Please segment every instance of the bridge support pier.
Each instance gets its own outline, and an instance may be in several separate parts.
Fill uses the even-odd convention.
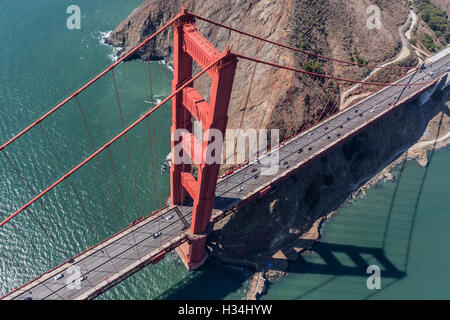
[[[236,57],[228,47],[223,53],[216,49],[194,26],[195,18],[184,8],[174,26],[174,79],[172,85],[172,91],[176,90],[188,79],[192,76],[192,66],[195,60],[203,69],[217,61],[216,65],[207,71],[211,79],[211,86],[209,102],[201,96],[192,86],[184,89],[172,99],[172,134],[171,203],[175,205],[181,205],[189,194],[193,201],[193,210],[191,228],[189,234],[189,242],[183,244],[176,250],[188,270],[196,269],[204,263],[207,257],[206,246],[207,236],[205,232],[209,225],[215,199],[216,185],[220,167],[220,163],[205,160],[213,154],[222,154],[222,145],[217,146],[216,137],[218,131],[224,138],[228,119],[227,115],[237,61]],[[204,133],[202,142],[197,141],[192,132],[192,118],[200,122]],[[198,166],[198,174],[195,178],[191,172],[191,164]]]
[[[196,269],[202,265],[207,259],[208,255],[205,249],[206,245],[207,235],[197,235],[191,238],[190,235],[190,241],[184,243],[175,249],[177,253],[181,259],[187,270],[191,271]]]

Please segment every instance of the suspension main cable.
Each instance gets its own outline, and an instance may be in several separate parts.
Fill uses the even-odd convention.
[[[176,90],[157,105],[150,110],[145,113],[134,122],[127,127],[97,150],[84,160],[53,183],[39,194],[29,201],[0,223],[0,227],[1,227],[23,211],[62,182],[102,152],[136,126],[158,109],[165,104],[175,96],[214,66],[224,58],[221,56],[207,67],[193,77],[192,77]]]
[[[121,58],[111,65],[106,69],[80,88],[80,89],[74,92],[68,97],[42,116],[37,119],[32,123],[20,132],[6,142],[0,146],[0,150],[3,150],[12,143],[29,131],[39,123],[48,117],[63,106],[89,87],[94,83],[101,78],[118,65],[127,59],[158,35],[164,31],[179,19],[180,15],[178,15],[171,20],[165,25],[160,29],[146,39],[139,45],[130,51]]]
[[[234,53],[237,57],[242,59],[249,60],[254,62],[268,65],[274,67],[288,70],[300,73],[307,74],[311,76],[316,76],[335,80],[343,82],[356,83],[369,85],[382,86],[406,86],[413,85],[420,86],[432,83],[434,81],[430,81],[418,83],[403,84],[399,83],[383,83],[375,82],[361,81],[350,79],[343,78],[322,74],[316,73],[301,69],[285,66],[270,62],[250,57],[240,54]]]
[[[265,42],[294,51],[308,55],[313,56],[327,60],[350,65],[370,68],[375,69],[416,69],[419,67],[399,67],[391,66],[393,67],[385,66],[375,66],[366,64],[362,64],[354,62],[342,60],[334,58],[328,57],[294,47],[266,39],[256,35],[236,29],[214,21],[194,14],[190,14],[194,17],[198,19],[206,22],[229,30]]]

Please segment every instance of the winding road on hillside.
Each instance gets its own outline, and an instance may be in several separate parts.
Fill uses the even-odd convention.
[[[382,67],[386,67],[404,60],[409,56],[410,56],[411,52],[409,48],[410,44],[408,40],[410,39],[412,31],[415,27],[418,21],[418,17],[412,8],[410,11],[404,24],[398,29],[402,44],[401,49],[399,53],[394,59],[383,64],[378,68],[372,70],[369,74],[363,81],[367,81],[374,75],[380,71]],[[362,85],[358,84],[351,87],[342,93],[341,96],[340,111],[346,108],[350,105],[357,99],[366,97],[373,93],[369,92],[355,95],[347,99],[348,95]],[[413,48],[423,54],[421,50],[413,46]],[[405,33],[404,31],[408,26],[410,25],[409,29]]]

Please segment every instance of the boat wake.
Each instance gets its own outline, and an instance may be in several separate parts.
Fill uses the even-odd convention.
[[[160,98],[156,98],[155,101],[149,101],[145,100],[144,103],[153,105],[155,106],[162,102],[162,99]]]
[[[171,166],[171,153],[169,153],[166,157],[166,158],[162,165],[161,166],[161,173],[164,173],[169,171]]]

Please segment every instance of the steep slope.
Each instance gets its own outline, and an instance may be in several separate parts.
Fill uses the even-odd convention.
[[[269,1],[271,0],[199,1],[190,0],[186,2],[192,12],[233,27],[250,32],[269,39],[289,44],[335,58],[378,64],[393,56],[400,47],[400,38],[397,31],[399,26],[406,18],[408,11],[406,2],[380,0],[376,2],[382,10],[382,28],[378,30],[369,30],[366,26],[367,16],[366,9],[373,3],[368,0],[319,0],[315,1],[297,0]],[[324,105],[333,88],[333,83],[315,82],[311,83],[311,79],[286,71],[273,69],[258,64],[242,128],[281,128],[282,138],[298,131],[305,121],[314,122],[321,111],[320,104]],[[223,29],[214,30],[212,26],[198,21],[197,27],[209,40],[221,50],[227,45],[233,45],[233,50],[251,56],[292,66],[332,73],[336,75],[358,78],[370,72],[369,68],[349,67],[342,64],[310,59],[303,54],[294,54],[290,51],[259,42]],[[169,20],[179,12],[183,1],[179,0],[152,0],[144,3],[130,14],[112,33],[108,42],[123,49],[122,54],[135,46]],[[240,125],[249,84],[254,65],[242,60],[238,67],[229,114],[229,128],[236,128]],[[171,34],[170,30],[157,39],[149,53],[144,49],[137,53],[133,58],[172,60]],[[309,93],[309,86],[315,87],[317,84],[323,88],[320,103],[313,103],[311,97],[316,95],[318,91]],[[196,85],[201,93],[207,97],[208,81],[199,81]],[[339,88],[333,100],[338,100]]]

